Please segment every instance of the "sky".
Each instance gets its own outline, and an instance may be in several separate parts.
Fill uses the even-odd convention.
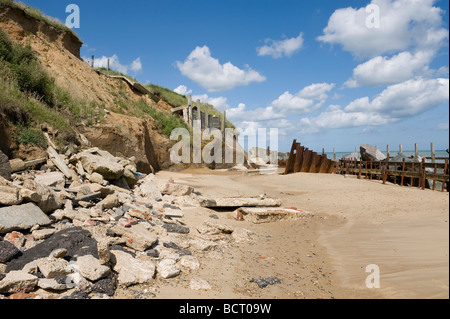
[[[341,152],[352,151],[361,144],[373,144],[384,150],[388,144],[393,152],[401,143],[404,150],[413,150],[416,142],[421,150],[428,150],[432,141],[438,149],[447,149],[449,145],[449,6],[448,0],[389,0],[353,1],[331,0],[304,1],[294,0],[208,0],[135,0],[131,1],[105,0],[22,0],[27,4],[65,23],[71,12],[65,12],[69,3],[79,6],[80,26],[74,30],[84,42],[80,55],[87,60],[94,54],[96,66],[105,66],[108,58],[112,69],[131,75],[143,83],[157,84],[212,104],[220,110],[227,112],[227,118],[241,130],[278,128],[278,151],[289,151],[294,139],[310,149]]]

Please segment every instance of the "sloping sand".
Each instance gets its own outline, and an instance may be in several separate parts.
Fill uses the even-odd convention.
[[[284,207],[295,207],[315,213],[315,217],[310,219],[258,225],[233,220],[228,212],[215,212],[226,223],[249,229],[257,234],[255,242],[251,244],[244,243],[226,252],[223,260],[205,260],[199,275],[212,282],[213,290],[206,292],[193,292],[174,284],[173,289],[162,287],[158,292],[159,298],[355,298],[449,298],[449,194],[435,191],[415,189],[337,175],[304,174],[280,175],[259,175],[212,171],[203,169],[180,172],[158,172],[159,177],[173,178],[180,183],[190,185],[206,196],[257,196],[263,193],[281,199]],[[251,277],[276,275],[283,280],[283,284],[260,289],[247,282]],[[366,267],[371,264],[378,265],[380,270],[380,289],[368,289],[365,284],[367,276]],[[203,208],[186,215],[186,222],[194,226],[207,218],[211,211]]]

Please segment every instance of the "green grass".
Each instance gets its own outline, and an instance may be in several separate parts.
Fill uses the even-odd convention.
[[[96,70],[103,74],[110,75],[119,76],[123,76],[127,78],[133,82],[138,82],[136,79],[130,76],[117,71],[111,70],[112,69],[108,70],[107,68],[102,67],[100,68],[96,68]]]
[[[69,32],[73,34],[81,43],[81,40],[79,37],[72,29],[68,27],[57,19],[52,17],[47,16],[40,11],[39,9],[31,7],[21,2],[10,0],[0,0],[0,5],[4,5],[21,9],[26,13],[32,17],[36,19],[44,22],[62,31]]]
[[[157,95],[167,103],[174,107],[178,107],[180,106],[187,105],[188,102],[186,96],[182,95],[179,94],[169,89],[153,84],[145,85],[145,87],[153,94]]]
[[[18,136],[16,138],[17,142],[22,144],[38,146],[44,148],[46,148],[48,145],[47,141],[42,131],[34,128],[26,127],[18,126],[20,127],[17,127],[18,132]]]

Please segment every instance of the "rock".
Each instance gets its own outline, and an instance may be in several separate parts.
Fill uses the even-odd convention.
[[[358,160],[360,159],[359,154],[360,153],[355,152],[351,152],[353,153],[346,154],[341,158],[345,160],[347,159],[349,160],[354,159]]]
[[[23,187],[33,192],[30,194],[35,197],[30,198],[44,213],[48,214],[62,207],[62,201],[59,197],[55,191],[44,185],[39,184],[32,180],[27,180],[23,182]]]
[[[208,241],[200,239],[193,239],[195,240],[190,240],[190,247],[191,247],[196,250],[201,251],[206,251],[213,250],[218,244],[211,241]]]
[[[136,189],[136,194],[142,197],[154,199],[156,201],[161,201],[162,197],[161,192],[157,184],[155,175],[151,174],[150,174],[144,178],[141,182],[141,184],[137,190]]]
[[[382,161],[386,159],[386,156],[380,151],[379,151],[378,147],[367,144],[364,144],[360,146],[361,159],[364,161]]]
[[[90,174],[97,173],[103,176],[103,178],[110,181],[112,180],[116,180],[123,176],[124,170],[123,166],[118,163],[112,155],[106,152],[102,151],[92,152],[87,151],[79,153],[75,156],[75,160],[80,161],[84,169]]]
[[[103,208],[106,209],[111,209],[115,207],[119,206],[119,198],[115,195],[108,195],[107,197],[103,199],[102,204],[103,202]]]
[[[116,234],[122,236],[126,241],[127,246],[139,251],[144,251],[151,247],[157,241],[157,237],[151,230],[151,226],[147,223],[139,223],[135,225],[130,225],[125,219],[121,219],[112,229]]]
[[[6,293],[10,294],[20,292],[29,292],[33,291],[38,283],[38,279],[36,276],[20,271],[12,271],[7,273],[5,277],[0,282],[0,293]]]
[[[169,210],[164,212],[165,217],[176,218],[182,218],[184,217],[184,213],[180,210]]]
[[[38,287],[41,288],[45,290],[60,291],[67,290],[68,288],[66,284],[65,283],[61,283],[54,279],[52,279],[42,278],[38,280]]]
[[[46,173],[38,175],[34,179],[36,183],[47,186],[51,187],[64,188],[65,186],[65,175],[59,172],[48,172],[50,173]]]
[[[53,250],[50,254],[49,257],[50,258],[64,258],[67,254],[68,253],[67,249],[61,248]]]
[[[186,255],[181,257],[180,264],[185,267],[190,269],[195,270],[200,268],[200,264],[197,258],[193,256],[190,256]]]
[[[254,233],[249,230],[242,228],[236,228],[234,232],[232,234],[232,238],[237,242],[253,241],[252,240],[252,236]]]
[[[23,199],[20,193],[20,188],[7,180],[1,176],[0,177],[0,205],[7,205],[5,206],[17,205],[21,203]]]
[[[35,240],[43,240],[48,238],[58,231],[55,229],[38,229],[40,230],[33,231],[32,234]]]
[[[192,187],[184,185],[172,183],[168,182],[170,183],[163,184],[161,188],[160,186],[160,191],[162,194],[176,196],[184,196],[192,194],[194,190]]]
[[[216,222],[208,221],[208,220],[203,223],[207,226],[210,227],[217,229],[220,233],[229,234],[233,233],[234,229],[234,228],[228,225],[220,224]]]
[[[114,266],[113,268],[118,274],[118,284],[127,287],[131,285],[140,284],[146,283],[150,281],[154,278],[156,268],[154,263],[149,260],[139,260],[135,258],[131,255],[125,252],[117,250],[112,250],[111,253]]]
[[[43,225],[48,225],[52,222],[45,213],[38,207],[32,203],[22,205],[0,208],[0,233],[4,234],[16,230],[26,230],[36,225],[45,226]]]
[[[117,288],[115,283],[112,279],[106,278],[107,279],[102,279],[95,283],[92,288],[92,292],[98,293],[105,294],[111,297],[114,296],[116,288]]]
[[[259,288],[264,288],[270,285],[280,284],[282,281],[279,279],[275,277],[270,277],[268,278],[258,278],[256,279],[254,278],[250,280],[251,283],[255,283],[257,284]]]
[[[158,258],[159,256],[159,251],[155,249],[149,249],[147,252],[147,256],[155,258]]]
[[[281,206],[281,202],[279,199],[254,197],[242,198],[237,197],[235,198],[225,198],[205,199],[201,199],[199,203],[202,207],[214,208],[227,207],[225,208],[236,207],[277,207]]]
[[[124,171],[123,176],[125,179],[127,183],[130,188],[136,185],[138,181],[139,178],[137,174],[136,174],[128,168],[124,168]]]
[[[162,227],[166,229],[168,231],[166,232],[173,233],[188,234],[190,233],[190,229],[187,227],[182,226],[175,224],[170,224],[164,223]]]
[[[96,183],[102,185],[104,183],[104,179],[102,175],[98,173],[95,173],[94,171],[94,173],[90,175],[89,179],[91,183]]]
[[[79,273],[85,278],[89,280],[94,282],[103,278],[110,273],[110,268],[106,266],[102,265],[98,259],[94,257],[89,255],[78,257],[75,266]]]
[[[2,177],[8,180],[12,179],[11,178],[11,166],[8,158],[0,149],[0,177]]]
[[[42,258],[46,258],[56,249],[67,249],[67,257],[72,258],[87,255],[91,255],[98,259],[97,244],[96,239],[93,239],[90,232],[79,227],[72,227],[58,232],[43,242],[23,252],[21,256],[9,262],[7,266],[7,271],[20,270],[27,264],[32,261]]]
[[[0,241],[0,263],[6,263],[8,262],[20,254],[20,250],[13,244],[8,241]]]
[[[22,233],[15,231],[9,233],[4,236],[4,240],[9,242],[13,244],[20,250],[22,249],[24,245],[26,240],[25,235],[22,234]]]
[[[189,287],[193,290],[210,290],[211,288],[210,284],[205,280],[198,278],[193,278],[195,279],[191,279]]]
[[[161,277],[165,279],[167,279],[175,277],[179,275],[181,271],[175,260],[169,259],[164,259],[158,263],[157,270]]]
[[[64,276],[70,273],[69,264],[70,263],[65,260],[60,258],[58,259],[51,258],[45,257],[47,258],[43,258],[36,260],[37,268],[38,266],[39,270],[45,277],[50,279],[62,276]]]
[[[99,260],[101,265],[105,265],[109,263],[110,259],[109,241],[105,239],[104,239],[97,242],[98,252]]]

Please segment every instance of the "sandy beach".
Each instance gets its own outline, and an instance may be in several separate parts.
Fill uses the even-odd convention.
[[[212,290],[200,292],[189,290],[189,280],[195,278],[195,274],[186,273],[170,285],[156,283],[149,288],[159,298],[251,298],[309,299],[322,298],[449,298],[449,194],[388,184],[384,185],[378,181],[360,180],[351,176],[317,174],[261,175],[196,169],[179,172],[161,171],[157,175],[162,178],[173,178],[177,183],[189,185],[206,197],[256,196],[264,193],[268,196],[281,199],[283,207],[293,207],[312,212],[315,216],[300,220],[263,224],[254,224],[248,221],[236,221],[231,210],[214,210],[203,208],[186,208],[185,221],[188,226],[195,227],[207,219],[210,214],[217,214],[221,223],[253,231],[252,242],[231,243],[217,256],[205,255],[201,260],[200,276],[211,284]],[[366,266],[376,264],[380,271],[380,289],[370,289],[366,287]],[[261,289],[250,279],[271,276],[281,279],[282,283]]]

